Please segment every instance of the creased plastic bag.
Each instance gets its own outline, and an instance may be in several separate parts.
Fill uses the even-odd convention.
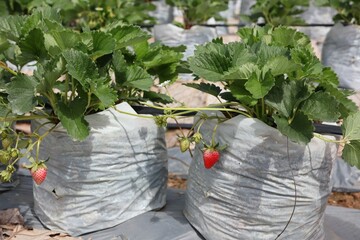
[[[337,73],[340,82],[339,86],[344,88],[356,90],[360,90],[360,26],[356,25],[352,25],[344,26],[340,24],[336,24],[329,32],[326,37],[322,51],[322,60],[325,65],[329,66]]]
[[[330,182],[330,174],[333,162],[336,156],[337,149],[335,144],[331,144],[315,138],[307,146],[296,144],[290,141],[276,129],[268,126],[257,119],[248,118],[238,116],[218,125],[215,141],[228,144],[227,148],[221,152],[220,160],[210,169],[204,169],[201,150],[197,146],[189,172],[186,194],[184,214],[191,224],[208,240],[225,239],[229,240],[248,239],[275,239],[285,229],[278,239],[305,240],[316,240],[324,239],[323,217],[327,202],[327,198],[331,191]],[[212,130],[214,126],[214,121],[209,121],[200,128],[205,139],[211,139]],[[295,210],[293,216],[291,215],[295,204]],[[285,227],[289,221],[289,225]]]
[[[165,205],[166,195],[167,167],[167,152],[164,135],[164,129],[156,126],[154,120],[118,113],[113,109],[109,109],[86,117],[91,129],[90,136],[85,140],[81,142],[71,140],[66,133],[65,129],[59,125],[44,140],[41,145],[41,159],[51,158],[47,163],[48,173],[46,180],[40,186],[34,185],[34,209],[41,222],[52,230],[66,232],[75,236],[90,232],[112,227],[140,214],[155,209],[159,209]],[[137,114],[127,103],[122,103],[116,107],[122,111]],[[49,128],[52,126],[44,125]]]

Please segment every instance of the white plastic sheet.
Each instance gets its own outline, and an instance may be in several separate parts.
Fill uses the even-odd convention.
[[[217,37],[216,29],[211,27],[198,26],[194,26],[190,29],[184,29],[176,26],[172,24],[163,24],[159,25],[155,25],[153,31],[155,41],[159,41],[168,46],[174,47],[176,46],[185,45],[187,48],[184,54],[184,59],[186,59],[190,56],[192,56],[196,45],[203,44],[209,42],[213,39]]]
[[[91,128],[90,136],[84,141],[80,142],[71,140],[62,126],[58,125],[53,132],[49,134],[41,144],[41,159],[51,158],[47,163],[48,169],[48,175],[46,179],[40,186],[34,185],[34,206],[35,212],[43,224],[52,230],[66,232],[75,236],[112,227],[145,212],[163,207],[166,199],[167,167],[167,153],[164,136],[164,129],[156,126],[153,120],[119,113],[111,109],[85,117]],[[137,114],[128,104],[122,103],[116,107],[123,111]]]
[[[315,138],[307,146],[292,143],[276,129],[269,127],[259,120],[238,116],[219,125],[215,138],[217,142],[228,144],[228,148],[221,152],[220,160],[210,169],[205,169],[203,165],[202,154],[198,147],[194,154],[194,159],[190,167],[186,193],[184,214],[191,224],[208,240],[225,239],[229,240],[248,239],[275,239],[285,228],[289,220],[295,205],[295,210],[288,226],[278,239],[305,240],[311,240],[324,239],[323,218],[328,196],[331,192],[330,179],[331,168],[336,155],[337,149],[335,144],[331,144]],[[201,132],[207,139],[211,139],[212,130],[215,124],[212,120],[201,127]]]
[[[337,73],[340,82],[339,86],[344,88],[356,90],[360,90],[360,26],[356,25],[352,25],[344,26],[341,24],[336,24],[331,29],[327,35],[324,44],[322,51],[322,60],[324,64],[331,67]]]

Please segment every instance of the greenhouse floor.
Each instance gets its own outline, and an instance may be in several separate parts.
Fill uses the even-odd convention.
[[[167,205],[159,211],[152,211],[138,216],[112,228],[106,229],[81,236],[81,239],[88,240],[185,240],[199,240],[203,239],[190,225],[182,213],[184,202],[184,191],[169,187],[167,197]],[[360,210],[332,206],[328,206],[326,210],[325,220],[326,240],[350,240],[359,239],[360,233],[360,225],[358,220],[360,219]],[[25,226],[35,229],[45,229],[33,213],[32,180],[30,176],[20,176],[20,184],[14,189],[0,193],[0,210],[18,208],[25,221]],[[17,236],[16,239],[32,239],[36,240],[47,239],[76,239],[74,238],[69,238],[54,234],[47,238],[40,238],[36,236],[31,237],[31,234],[25,237]]]

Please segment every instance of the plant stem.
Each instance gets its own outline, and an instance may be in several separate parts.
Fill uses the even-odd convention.
[[[334,140],[326,137],[320,134],[316,133],[314,133],[314,136],[326,142],[329,142],[341,144],[346,144],[346,140],[345,139],[339,140]]]
[[[19,75],[16,73],[18,72],[16,72],[7,66],[4,62],[0,61],[0,68],[2,68],[7,71],[14,75],[15,76]]]

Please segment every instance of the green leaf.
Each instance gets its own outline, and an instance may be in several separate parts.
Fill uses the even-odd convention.
[[[7,84],[6,89],[8,93],[8,99],[11,107],[14,114],[18,114],[20,115],[32,111],[37,104],[35,93],[36,91],[36,87],[38,83],[34,77],[20,74],[11,79],[13,80]]]
[[[263,66],[266,64],[272,59],[278,56],[283,56],[287,53],[287,49],[285,47],[279,46],[271,46],[262,42],[258,44],[252,46],[255,52],[255,53],[258,57],[258,61],[257,61],[259,65]]]
[[[36,60],[37,61],[41,61],[45,60],[48,55],[45,46],[45,42],[44,38],[43,31],[39,29],[32,29],[25,37],[20,40],[19,44],[20,50],[21,48],[22,55],[21,55],[24,62],[25,63]]]
[[[260,99],[264,97],[270,90],[275,84],[275,78],[268,72],[263,78],[255,73],[253,73],[246,83],[245,88],[251,93],[253,98],[258,99]]]
[[[39,83],[37,87],[37,91],[42,94],[51,92],[53,89],[57,81],[63,74],[65,67],[64,59],[59,57],[60,58],[54,58],[43,65],[37,64],[37,69],[38,70],[34,71],[34,75]],[[49,72],[48,69],[52,69]]]
[[[91,58],[94,60],[104,55],[112,53],[115,47],[115,42],[111,35],[103,32],[97,31],[93,32],[92,33],[92,42],[93,46],[92,47],[93,49],[91,54]]]
[[[344,146],[344,148],[342,151],[342,158],[348,163],[352,166],[356,166],[359,170],[360,168],[360,141],[358,140],[352,140]]]
[[[273,43],[278,46],[291,47],[289,48],[300,47],[304,47],[308,49],[312,49],[311,42],[308,36],[303,33],[291,28],[285,27],[277,27],[279,28],[275,28],[273,32],[272,31]]]
[[[252,94],[245,88],[245,81],[238,80],[234,82],[228,87],[231,92],[231,93],[241,104],[249,106],[254,106],[258,101],[258,100],[253,98]]]
[[[11,46],[9,42],[5,36],[1,35],[0,36],[0,53],[1,53],[7,49]]]
[[[99,79],[92,81],[92,90],[95,96],[100,100],[99,109],[103,110],[113,105],[117,99],[117,95],[115,90],[110,86],[111,83],[105,79]]]
[[[232,63],[232,59],[230,59],[229,53],[227,49],[226,45],[217,44],[213,43],[209,43],[202,46],[197,46],[193,57],[190,57],[188,61],[189,61],[190,69],[197,75],[209,81],[218,81],[222,80],[224,73],[231,67]]]
[[[304,101],[304,105],[300,108],[310,119],[324,121],[336,121],[340,118],[340,114],[338,110],[338,103],[336,99],[328,93],[326,92],[314,92],[309,98]]]
[[[261,73],[261,72],[258,66],[255,64],[251,62],[250,63],[246,63],[241,65],[242,66],[236,66],[229,69],[228,71],[224,72],[223,80],[244,79],[249,79],[254,73],[258,75]]]
[[[71,76],[79,81],[83,87],[88,88],[90,83],[91,85],[91,80],[99,78],[98,70],[95,63],[93,62],[89,56],[82,52],[74,49],[69,49],[71,50],[65,50],[62,54],[65,59],[67,63],[66,67],[68,71]]]
[[[110,34],[111,33],[116,44],[116,49],[118,49],[129,46],[133,46],[139,43],[146,41],[150,38],[150,35],[137,26],[126,25],[124,26],[119,26],[110,30]]]
[[[155,44],[151,44],[146,48],[146,52],[142,51],[142,57],[137,56],[137,60],[143,63],[148,72],[153,75],[157,75],[161,83],[168,80],[173,81],[177,80],[177,68],[180,64],[180,60],[183,58],[183,54],[163,45]],[[139,53],[139,49],[138,50]]]
[[[322,74],[323,70],[323,66],[320,61],[315,55],[314,53],[307,49],[306,49],[298,47],[291,49],[291,57],[294,62],[299,64],[301,67],[302,75],[301,73],[300,77],[306,77],[315,75],[317,76]]]
[[[124,56],[120,50],[118,50],[114,52],[113,55],[112,63],[114,67],[115,79],[116,83],[119,85],[123,85],[126,81],[126,73],[128,65],[125,60]]]
[[[221,91],[221,88],[213,84],[207,83],[200,82],[202,83],[198,84],[194,83],[183,84],[186,86],[191,87],[206,93],[216,97],[218,97]]]
[[[55,56],[59,54],[63,51],[67,49],[73,48],[81,39],[79,33],[69,30],[64,30],[60,31],[52,31],[46,34],[45,35],[45,43],[46,47],[49,51],[49,55]]]
[[[84,113],[86,109],[87,103],[87,98],[76,98],[76,99],[68,104],[68,105],[61,101],[58,102],[58,107],[55,111],[61,122],[64,128],[66,129],[69,136],[76,140],[83,140],[89,135],[89,131],[88,123],[84,117]]]
[[[299,65],[298,65],[284,56],[278,56],[276,57],[275,57],[266,62],[263,68],[263,71],[266,72],[269,70],[271,70],[272,75],[276,77],[276,76],[284,74],[289,74],[299,68]]]
[[[126,81],[124,85],[133,87],[142,90],[146,91],[150,89],[150,88],[153,84],[153,80],[151,76],[145,70],[138,66],[137,66],[132,65],[127,68],[126,75]]]
[[[311,95],[307,87],[303,81],[292,81],[288,82],[284,80],[281,84],[279,83],[274,86],[266,97],[265,96],[266,103],[276,109],[282,115],[287,118],[292,116],[300,104],[302,102],[307,99]]]
[[[10,40],[17,42],[18,39],[20,38],[21,34],[22,27],[26,18],[25,16],[7,16],[5,17],[1,17],[0,20],[0,34],[4,36]]]
[[[313,136],[314,127],[313,126],[312,122],[309,120],[307,116],[300,112],[297,112],[291,122],[288,118],[286,118],[275,115],[273,117],[277,126],[277,129],[284,135],[289,137],[289,139],[297,143],[301,144],[305,144],[309,143]]]
[[[359,141],[360,139],[360,111],[357,112],[350,115],[345,119],[344,120],[342,126],[342,130],[344,138],[348,141],[355,141],[353,140]]]
[[[145,91],[143,95],[143,98],[152,102],[162,103],[165,104],[171,103],[174,101],[167,95],[163,94],[149,91]]]

